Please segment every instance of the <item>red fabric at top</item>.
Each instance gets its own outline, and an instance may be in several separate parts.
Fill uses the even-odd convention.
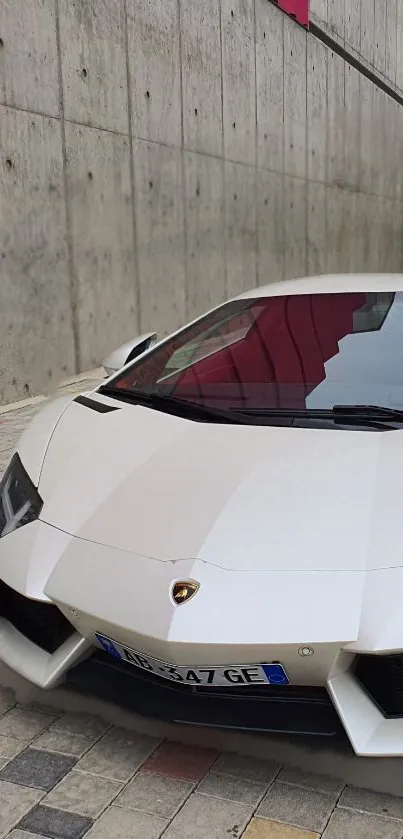
[[[293,16],[300,24],[307,27],[309,23],[309,0],[276,0],[276,1],[281,9],[288,14]]]

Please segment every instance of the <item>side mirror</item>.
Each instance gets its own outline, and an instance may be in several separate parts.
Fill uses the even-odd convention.
[[[157,342],[157,333],[146,333],[114,350],[102,363],[108,376],[118,373],[126,364],[135,359]]]

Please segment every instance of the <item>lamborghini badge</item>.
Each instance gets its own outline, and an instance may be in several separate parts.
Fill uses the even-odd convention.
[[[174,601],[176,605],[180,605],[188,601],[196,594],[200,587],[198,583],[189,581],[180,581],[175,583],[172,588],[172,596]]]

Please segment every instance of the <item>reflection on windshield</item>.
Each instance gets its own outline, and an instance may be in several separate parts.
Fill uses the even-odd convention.
[[[382,318],[381,313],[373,328],[363,329],[358,333],[347,334],[339,341],[337,354],[330,357],[325,365],[325,379],[308,395],[306,403],[307,408],[318,409],[329,407],[329,398],[336,404],[341,402],[349,404],[375,404],[399,409],[403,408],[403,295],[397,292],[393,304],[388,307],[387,318]],[[357,312],[357,323],[363,325],[374,320],[374,314],[366,313],[363,321]]]
[[[150,352],[144,359],[140,359],[111,383],[114,387],[169,394],[179,399],[217,408],[270,410],[277,409],[329,409],[335,404],[372,404],[398,408],[403,406],[403,295],[399,293],[360,293],[281,296],[241,300],[229,303],[209,314]]]

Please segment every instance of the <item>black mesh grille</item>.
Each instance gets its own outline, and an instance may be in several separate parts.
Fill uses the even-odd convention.
[[[0,580],[0,617],[7,619],[24,636],[47,652],[52,653],[73,634],[74,629],[55,605],[28,599],[13,590]]]
[[[403,718],[403,654],[397,655],[358,655],[355,662],[354,669],[355,676],[370,697],[387,718]]]

